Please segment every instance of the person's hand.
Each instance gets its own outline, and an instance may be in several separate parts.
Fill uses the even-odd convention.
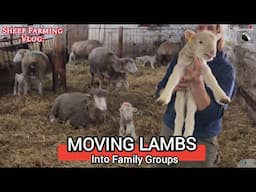
[[[181,79],[176,87],[175,86],[174,92],[177,91],[183,91],[187,88],[191,88],[191,86],[195,86],[202,83],[201,72],[201,62],[199,58],[198,57],[194,57],[194,62],[186,67],[184,72],[184,76]]]

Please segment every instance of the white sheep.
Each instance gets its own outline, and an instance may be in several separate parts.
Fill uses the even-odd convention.
[[[24,88],[24,77],[23,73],[20,74],[16,73],[15,75],[15,79],[13,93],[15,95],[16,95],[18,94],[20,97],[21,93],[21,88]],[[18,87],[18,91],[17,89]]]
[[[173,70],[173,72],[169,78],[165,88],[161,93],[159,98],[155,101],[164,104],[168,104],[171,99],[172,94],[174,89],[179,82],[181,78],[184,74],[185,67],[193,62],[193,57],[196,56],[200,59],[202,64],[201,73],[203,79],[209,88],[212,90],[217,103],[221,104],[221,105],[229,103],[231,100],[225,93],[218,84],[217,80],[212,73],[210,68],[207,64],[207,61],[211,61],[216,55],[217,43],[218,39],[221,37],[220,34],[215,35],[215,34],[209,31],[204,31],[197,33],[190,30],[185,30],[185,36],[188,41],[179,53],[177,63]],[[195,122],[194,115],[197,109],[196,103],[194,98],[189,89],[185,91],[177,91],[176,95],[175,106],[176,116],[175,121],[174,136],[181,136],[184,122],[185,114],[185,106],[187,107],[186,112],[185,126],[185,130],[183,136],[186,137],[193,135]]]
[[[127,102],[123,102],[119,110],[120,112],[120,123],[119,136],[126,136],[131,135],[135,141],[137,137],[136,136],[134,122],[133,117],[133,113],[136,112],[137,112],[137,108],[133,107],[131,103]]]

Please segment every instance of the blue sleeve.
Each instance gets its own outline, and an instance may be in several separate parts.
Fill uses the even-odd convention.
[[[201,123],[207,124],[211,123],[211,122],[221,118],[223,115],[224,109],[228,108],[227,107],[227,105],[223,106],[217,103],[213,95],[212,91],[208,88],[207,87],[207,91],[211,99],[210,105],[205,109],[201,111],[197,111],[198,118],[202,121]],[[236,81],[235,72],[233,68],[234,67],[229,66],[225,71],[220,71],[222,74],[218,76],[218,80],[217,78],[219,84],[225,93],[231,98],[235,95],[234,94],[236,87]]]
[[[164,88],[165,87],[172,72],[174,68],[174,67],[177,63],[178,55],[176,55],[173,60],[169,63],[167,71],[162,80],[158,83],[156,92],[155,94],[157,98],[160,96],[160,90]]]

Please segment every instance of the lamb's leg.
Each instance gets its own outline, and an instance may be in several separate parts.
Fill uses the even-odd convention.
[[[150,61],[151,68],[154,69],[154,61]]]
[[[18,81],[18,94],[20,97],[21,93],[21,88],[22,80],[20,81]]]
[[[115,90],[118,91],[122,88],[122,83],[123,82],[119,81],[112,84],[114,84],[115,84]],[[113,85],[113,86],[114,86],[114,85]]]
[[[41,96],[43,96],[43,85],[41,81],[39,81],[38,84],[38,91]]]
[[[135,141],[137,139],[135,131],[135,127],[133,121],[129,123],[127,123],[126,127],[125,136],[130,135],[132,136],[130,137],[133,137]]]
[[[168,104],[171,99],[172,94],[174,89],[179,82],[184,73],[184,67],[183,65],[179,65],[179,63],[174,67],[173,72],[169,78],[167,83],[166,86],[162,92],[160,96],[156,101],[157,102],[164,105],[164,104]]]
[[[15,77],[14,87],[13,90],[13,94],[16,95],[17,94],[16,89],[17,91],[17,78]]]
[[[49,113],[49,119],[52,124],[55,120],[56,118],[56,116],[58,116],[59,107],[61,99],[61,97],[57,97],[59,98],[56,98],[52,105],[52,106]]]
[[[176,94],[175,104],[175,108],[176,114],[175,121],[174,136],[182,136],[182,129],[184,124],[185,108],[185,91],[178,91]]]
[[[187,103],[186,108],[187,109],[186,112],[185,126],[184,137],[192,136],[194,131],[195,121],[195,113],[197,109],[196,103],[194,98],[190,90],[188,90],[186,94],[186,99]]]
[[[99,80],[99,87],[101,90],[102,86],[104,80],[104,76],[102,75],[100,75]]]
[[[45,77],[45,73],[42,71],[40,71],[38,77],[37,85],[38,87],[38,91],[41,97],[42,96],[43,96],[44,82]]]
[[[133,121],[129,124],[129,127],[128,125],[127,128],[128,130],[128,126],[129,128],[130,130],[129,131],[131,135],[134,139],[135,141],[137,138],[135,131],[135,127]]]
[[[219,85],[216,79],[212,73],[210,68],[209,67],[206,63],[203,63],[202,66],[202,72],[203,78],[205,82],[213,92],[215,98],[217,103],[222,104],[226,104],[231,102],[230,98],[228,97]]]
[[[126,91],[128,92],[129,90],[129,84],[128,80],[125,80],[123,83]]]
[[[28,77],[27,78],[24,74],[24,95],[27,95],[28,91],[29,89],[30,91],[30,83]]]
[[[68,64],[71,65],[72,62],[75,62],[73,61],[74,59],[73,60],[74,57],[73,51],[72,53],[71,51],[69,58]]]
[[[122,120],[120,120],[120,125],[119,132],[119,136],[124,136],[125,132],[124,125]]]

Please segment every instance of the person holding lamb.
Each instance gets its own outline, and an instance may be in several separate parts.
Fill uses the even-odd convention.
[[[171,96],[170,100],[166,100],[161,97],[162,92],[165,90],[168,81],[178,61],[178,55],[173,59],[169,65],[166,73],[161,81],[157,84],[156,96],[161,103],[168,104],[163,120],[163,125],[159,136],[169,137],[174,135],[175,119],[176,115],[175,106],[176,93],[182,91],[188,90],[194,99],[196,106],[196,111],[194,115],[194,129],[192,135],[197,138],[198,144],[204,144],[206,147],[206,161],[194,162],[180,162],[178,167],[215,167],[218,158],[217,147],[217,137],[221,132],[224,110],[227,109],[228,104],[234,95],[236,87],[236,76],[234,68],[227,60],[223,51],[224,44],[223,27],[219,24],[201,24],[196,27],[196,33],[203,31],[209,31],[219,36],[216,46],[217,46],[217,51],[216,56],[206,63],[207,64],[216,80],[219,86],[227,97],[228,101],[220,99],[212,89],[205,82],[202,77],[202,72],[204,68],[202,60],[194,56],[191,64],[184,66],[185,68],[183,75],[170,94]],[[184,135],[185,127],[182,128]],[[193,35],[188,35],[192,38]],[[191,38],[186,40],[191,41]]]

